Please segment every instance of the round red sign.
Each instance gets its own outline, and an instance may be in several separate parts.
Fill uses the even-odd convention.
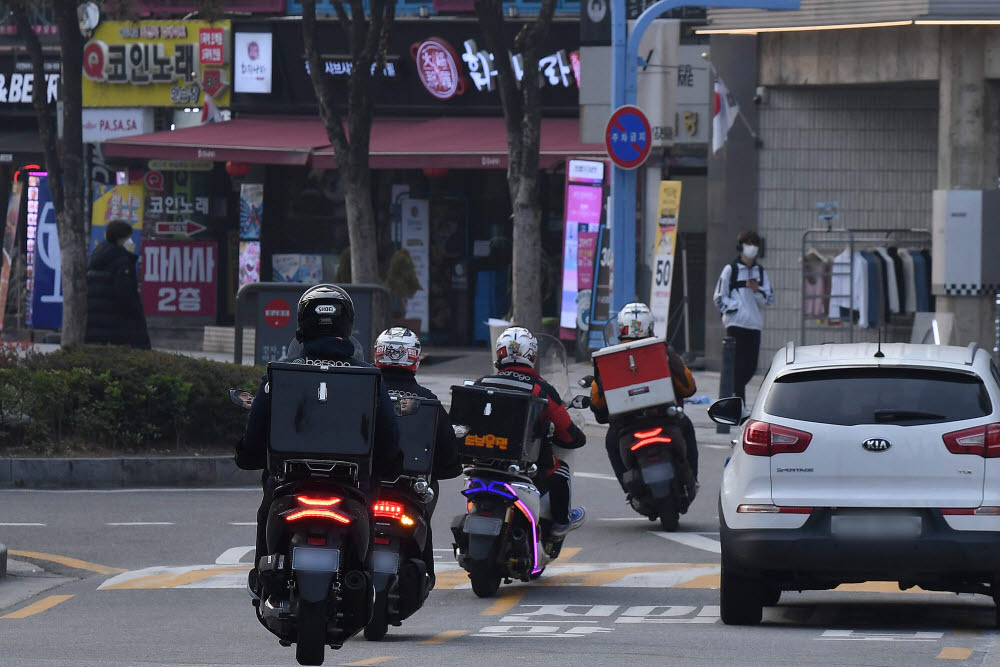
[[[264,312],[264,318],[266,323],[272,327],[281,329],[286,326],[291,319],[292,311],[288,302],[280,298],[275,298],[266,304]]]
[[[439,99],[445,100],[464,93],[466,86],[458,63],[460,58],[450,44],[441,38],[431,37],[425,41],[411,46],[411,55],[414,59],[420,79],[423,84],[430,94]]]

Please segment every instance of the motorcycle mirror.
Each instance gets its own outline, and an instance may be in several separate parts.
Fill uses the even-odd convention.
[[[582,395],[578,395],[573,398],[569,406],[576,409],[585,409],[590,407],[591,403],[590,397]]]
[[[594,380],[595,379],[593,375],[587,375],[580,379],[578,383],[580,387],[586,388],[590,387]]]
[[[254,393],[247,391],[233,388],[229,390],[230,399],[233,404],[245,410],[249,410],[254,399]]]
[[[393,404],[395,412],[397,416],[406,416],[414,414],[419,410],[420,404],[420,399],[413,397],[393,397]]]
[[[463,438],[468,435],[470,431],[470,427],[466,425],[453,425],[453,430],[457,438]]]

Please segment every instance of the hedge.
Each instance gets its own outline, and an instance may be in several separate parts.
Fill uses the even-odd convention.
[[[20,351],[0,342],[0,457],[6,448],[40,447],[57,443],[83,443],[138,453],[151,446],[232,445],[243,431],[246,414],[231,404],[227,391],[231,386],[255,391],[264,370],[173,354],[112,346],[72,346],[47,354]]]

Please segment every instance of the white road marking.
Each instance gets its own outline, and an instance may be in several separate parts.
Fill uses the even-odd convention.
[[[171,522],[108,522],[104,525],[120,527],[126,526],[164,526],[175,525]]]
[[[35,527],[43,527],[47,525],[44,523],[18,522],[3,522],[5,523],[0,523],[0,527],[16,527],[20,526]]]
[[[240,564],[244,557],[255,550],[255,546],[241,546],[229,548],[216,559],[215,563],[219,565],[233,565]]]
[[[891,641],[895,642],[904,641],[936,641],[943,638],[943,632],[891,632],[847,630],[826,630],[821,636],[815,639],[822,640],[881,641]]]
[[[609,481],[613,481],[617,482],[617,478],[613,475],[610,475],[598,473],[578,472],[574,472],[572,476],[576,477],[592,479],[597,479]]]
[[[719,541],[711,539],[695,533],[668,533],[653,531],[648,531],[651,533],[665,539],[677,542],[686,546],[703,550],[718,554],[721,554],[721,545]]]
[[[255,526],[258,524],[255,522],[229,522],[229,525],[236,526]]]

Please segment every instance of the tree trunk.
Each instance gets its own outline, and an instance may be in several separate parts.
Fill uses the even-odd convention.
[[[525,175],[521,177],[513,205],[513,320],[517,325],[526,327],[533,331],[539,331],[541,327],[543,295],[541,291],[542,284],[541,271],[541,213],[537,195],[539,178],[536,170],[533,175]]]
[[[344,183],[345,199],[351,255],[351,279],[353,283],[365,283],[376,284],[380,283],[378,267],[375,219],[370,190],[370,172],[362,175],[362,179],[347,178]]]

